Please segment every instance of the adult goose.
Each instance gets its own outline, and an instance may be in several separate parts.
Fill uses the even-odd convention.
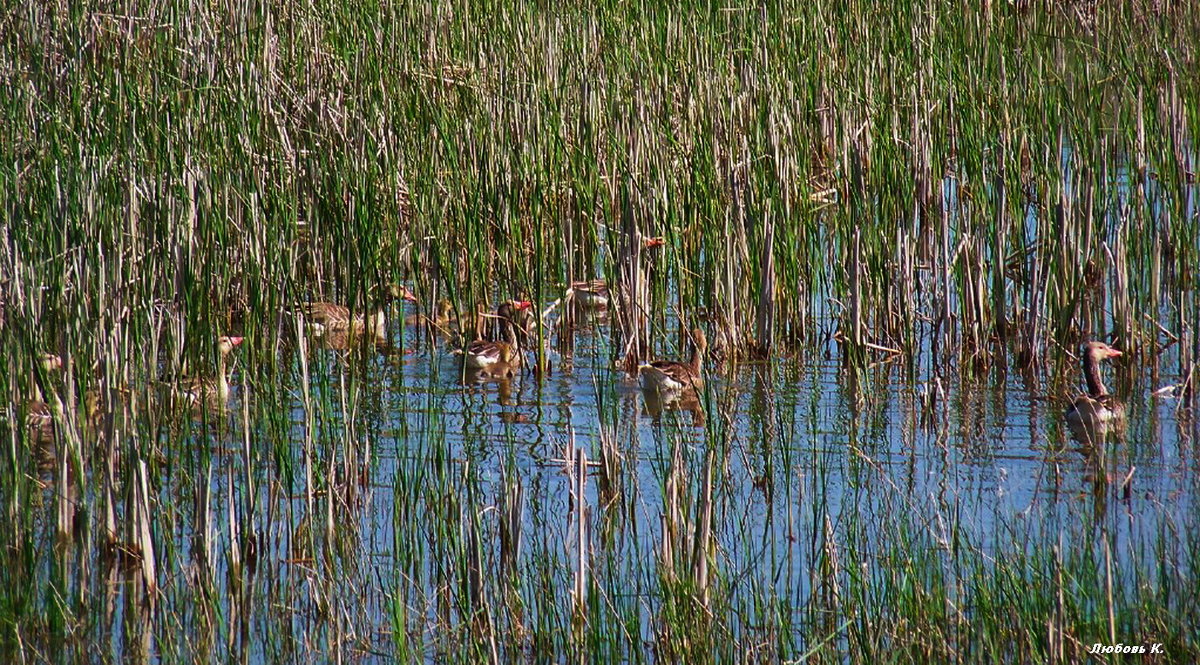
[[[497,376],[511,375],[521,364],[521,357],[516,328],[519,315],[532,306],[531,301],[508,301],[499,305],[495,315],[500,323],[501,334],[505,339],[501,341],[474,340],[462,351],[464,364],[468,369],[485,372],[490,375]]]
[[[687,362],[658,360],[640,365],[638,371],[641,385],[644,390],[656,392],[661,395],[679,395],[687,391],[696,391],[703,388],[704,383],[702,368],[704,356],[707,350],[707,338],[701,329],[694,329],[691,333],[693,347],[691,359]]]
[[[25,424],[36,439],[53,439],[55,404],[61,406],[61,398],[53,393],[49,402],[44,396],[36,380],[32,380],[33,398],[25,402]],[[96,426],[106,407],[100,389],[92,388],[84,392],[83,406],[87,422],[92,428]],[[59,356],[47,353],[41,356],[39,363],[47,380],[51,380],[64,369],[65,363]],[[124,397],[130,392],[125,388],[114,388],[113,394]]]
[[[311,333],[319,336],[331,333],[346,333],[357,335],[369,333],[378,338],[386,338],[386,308],[394,299],[417,303],[417,298],[408,287],[401,285],[390,288],[386,297],[372,309],[364,313],[353,313],[348,306],[326,301],[316,301],[298,304],[297,308],[304,316]]]
[[[584,281],[577,281],[572,283],[567,291],[567,296],[583,309],[598,310],[603,310],[608,308],[611,302],[610,288],[606,280],[595,279]],[[656,248],[665,245],[665,240],[662,236],[643,239],[642,245],[646,249]]]
[[[48,440],[53,438],[54,426],[53,408],[46,401],[36,379],[31,377],[33,396],[25,402],[24,419],[25,426],[35,440]],[[44,353],[39,359],[42,375],[48,379],[51,373],[56,373],[62,369],[64,363],[59,355]]]
[[[217,373],[210,377],[198,376],[184,378],[171,385],[171,395],[173,399],[194,407],[206,403],[222,405],[227,402],[230,395],[230,386],[228,380],[228,357],[236,347],[243,342],[244,337],[221,336],[216,339],[217,361]]]
[[[1121,356],[1122,352],[1102,342],[1093,341],[1085,345],[1083,356],[1083,370],[1088,392],[1077,396],[1069,406],[1066,412],[1066,421],[1077,437],[1086,442],[1095,441],[1097,434],[1103,435],[1110,427],[1120,425],[1125,419],[1125,408],[1113,395],[1109,394],[1102,380],[1099,365],[1101,361]]]

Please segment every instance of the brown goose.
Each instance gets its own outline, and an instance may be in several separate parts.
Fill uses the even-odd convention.
[[[606,309],[610,305],[611,299],[609,286],[605,280],[595,279],[593,280],[573,282],[567,292],[567,296],[572,299],[581,307],[585,309],[599,310]],[[662,236],[643,239],[643,247],[649,249],[664,246],[666,241]]]
[[[385,312],[388,302],[398,299],[410,302],[417,302],[417,298],[408,287],[401,285],[391,288],[384,302],[365,314],[352,314],[350,307],[331,302],[323,301],[306,302],[298,305],[298,309],[304,316],[312,334],[319,336],[329,333],[348,333],[359,335],[369,332],[378,338],[386,337],[386,317]]]
[[[644,390],[657,392],[664,395],[681,393],[686,390],[697,390],[702,388],[704,384],[702,369],[703,358],[707,348],[706,336],[701,329],[695,329],[690,333],[694,346],[689,362],[667,361],[660,360],[640,365],[638,369],[641,385]]]
[[[191,377],[182,379],[171,386],[171,394],[177,400],[195,406],[214,400],[221,404],[227,402],[230,394],[227,371],[227,359],[233,349],[243,342],[244,337],[222,336],[216,339],[217,355],[217,374],[212,377]]]
[[[481,370],[498,375],[507,374],[521,365],[521,359],[515,327],[515,323],[518,313],[528,309],[533,304],[529,301],[509,301],[502,304],[497,308],[496,317],[500,319],[502,334],[506,337],[506,341],[494,341],[476,340],[470,343],[462,352],[465,366],[473,370]]]
[[[1077,396],[1068,408],[1066,414],[1067,423],[1076,434],[1089,440],[1095,438],[1090,435],[1123,421],[1125,416],[1125,407],[1110,394],[1102,382],[1099,366],[1100,361],[1121,356],[1122,352],[1102,342],[1090,342],[1084,346],[1083,366],[1088,392]]]
[[[44,397],[37,381],[31,380],[33,397],[25,402],[24,422],[27,429],[34,438],[40,440],[47,440],[53,438],[54,425],[53,410]],[[44,352],[38,360],[44,376],[62,370],[63,362],[60,356]]]
[[[53,442],[56,427],[55,420],[55,411],[63,408],[61,398],[53,392],[48,402],[44,397],[36,381],[33,382],[34,398],[26,401],[24,422],[34,441],[45,444]],[[83,406],[87,426],[93,429],[99,426],[102,417],[106,412],[107,407],[100,389],[93,388],[84,392]],[[45,374],[61,372],[66,365],[59,356],[51,354],[43,354],[40,363]],[[129,390],[122,387],[115,387],[112,392],[119,399],[128,398]],[[53,458],[53,447],[42,451],[49,454]]]
[[[596,279],[596,280],[573,282],[567,293],[568,297],[572,298],[579,306],[585,309],[606,309],[610,303],[610,294],[608,285],[605,280]]]

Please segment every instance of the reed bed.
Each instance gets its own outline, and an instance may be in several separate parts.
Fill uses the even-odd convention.
[[[1200,128],[1199,9],[1191,2],[844,3],[688,4],[295,3],[199,4],[165,0],[126,5],[29,3],[0,14],[0,379],[9,401],[0,487],[8,528],[0,530],[0,651],[18,660],[305,660],[316,654],[400,660],[483,660],[912,662],[926,660],[1080,662],[1088,645],[1153,635],[1175,659],[1200,658],[1194,587],[1198,526],[1166,508],[1151,508],[1147,534],[1113,516],[1125,486],[1097,466],[1091,516],[1030,508],[1037,520],[1003,513],[971,487],[927,487],[882,458],[883,433],[895,417],[907,444],[952,469],[990,407],[944,400],[1019,372],[1033,392],[1053,398],[1071,393],[1079,342],[1103,337],[1128,352],[1118,383],[1141,371],[1180,384],[1181,440],[1193,443],[1200,250],[1195,134]],[[530,298],[540,309],[535,334],[534,423],[490,422],[491,394],[465,391],[453,413],[434,394],[379,391],[412,380],[399,323],[385,354],[316,349],[290,315],[296,304],[329,298],[363,314],[400,283],[414,287],[426,315],[444,297],[464,323],[502,298]],[[591,387],[599,422],[575,433],[544,384],[573,359],[567,286],[600,276],[621,293],[598,366],[617,367],[676,352],[684,329],[708,327],[720,371],[754,373],[749,430],[736,423],[745,396],[711,381],[701,398],[702,422],[669,414],[655,430],[655,455],[639,450],[639,416],[609,381]],[[161,407],[163,379],[217,362],[212,338],[242,334],[235,408],[192,415]],[[844,362],[840,412],[819,413],[820,386],[801,389],[811,408],[776,392],[802,380],[787,367],[825,354]],[[55,403],[53,444],[35,443],[18,424],[35,387]],[[449,371],[438,344],[416,345],[436,377]],[[61,375],[39,369],[46,351],[65,359]],[[984,532],[970,516],[994,511],[1001,528]],[[885,395],[894,383],[910,389],[899,409]]]

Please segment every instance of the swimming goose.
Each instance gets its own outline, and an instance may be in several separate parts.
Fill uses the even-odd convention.
[[[214,377],[193,377],[185,378],[172,385],[171,393],[174,398],[193,406],[197,406],[209,400],[215,400],[221,404],[227,402],[230,394],[227,371],[227,359],[233,349],[243,342],[244,337],[226,336],[221,336],[216,339],[217,357],[217,371]]]
[[[687,390],[697,390],[703,387],[702,363],[707,347],[706,337],[702,330],[696,328],[690,333],[694,345],[690,360],[686,362],[660,360],[640,365],[638,371],[642,388],[648,391],[655,391],[661,394],[677,394]]]
[[[24,422],[27,429],[35,440],[48,440],[53,438],[54,424],[53,411],[50,405],[46,402],[38,383],[35,378],[31,383],[33,396],[25,402]],[[60,356],[44,352],[38,360],[44,376],[62,370],[63,362]]]
[[[1101,361],[1121,356],[1122,352],[1102,342],[1090,342],[1084,346],[1083,369],[1088,392],[1076,397],[1066,411],[1066,422],[1078,436],[1091,440],[1092,434],[1123,421],[1125,416],[1125,408],[1113,395],[1109,394],[1102,381],[1099,365]]]
[[[521,365],[521,355],[517,341],[516,324],[518,313],[530,308],[532,304],[530,301],[509,301],[501,304],[497,309],[496,316],[500,321],[502,334],[506,341],[494,341],[476,340],[470,343],[463,351],[464,363],[468,369],[483,370],[496,375],[508,374]]]
[[[605,280],[595,279],[594,280],[580,281],[573,282],[567,292],[568,297],[572,298],[579,306],[585,309],[599,310],[606,309],[610,304],[611,299],[609,286]],[[650,249],[665,245],[665,240],[662,236],[643,239],[643,248]]]
[[[332,302],[320,301],[301,303],[297,308],[304,315],[309,328],[313,334],[318,336],[330,333],[344,332],[358,335],[369,332],[378,338],[386,338],[386,319],[385,310],[390,302],[397,299],[410,302],[417,302],[417,298],[408,287],[401,285],[392,287],[384,301],[365,314],[360,313],[353,315],[349,307]]]

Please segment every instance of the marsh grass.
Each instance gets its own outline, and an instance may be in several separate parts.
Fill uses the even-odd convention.
[[[978,9],[945,2],[676,6],[606,2],[555,6],[429,3],[195,5],[163,0],[114,9],[82,3],[15,5],[0,18],[0,334],[0,388],[11,396],[4,428],[0,648],[24,659],[298,659],[305,650],[411,660],[497,661],[577,655],[580,660],[1081,661],[1090,640],[1152,634],[1177,658],[1197,657],[1195,586],[1196,525],[1163,517],[1157,534],[1121,542],[1085,519],[1046,526],[1009,517],[995,534],[970,530],[971,488],[948,487],[931,507],[917,502],[871,447],[887,424],[880,377],[927,378],[906,417],[906,432],[932,456],[953,457],[980,421],[945,416],[986,410],[938,401],[943,381],[984,381],[1017,369],[1051,393],[1070,393],[1079,341],[1106,337],[1128,352],[1123,381],[1137,368],[1182,381],[1196,374],[1200,224],[1196,224],[1197,10],[1193,3],[986,2]],[[612,386],[595,385],[601,427],[578,438],[576,450],[601,469],[575,473],[578,495],[566,506],[568,475],[527,464],[526,444],[511,428],[497,441],[478,416],[445,414],[438,400],[388,402],[373,385],[406,374],[403,356],[311,348],[288,313],[295,303],[330,298],[363,312],[388,285],[411,283],[427,307],[448,296],[460,320],[514,295],[549,304],[575,279],[604,278],[627,289],[636,278],[621,263],[638,234],[668,241],[639,271],[646,284],[600,331],[615,338],[599,364],[679,354],[680,332],[700,323],[711,330],[718,373],[762,355],[751,434],[734,426],[736,395],[710,385],[702,397],[703,425],[666,413],[649,454]],[[231,412],[193,417],[155,407],[159,381],[215,362],[208,339],[227,332],[247,336],[236,363],[242,396]],[[824,353],[843,359],[842,413],[819,413],[817,385],[809,409],[774,408],[776,383],[797,377],[787,364]],[[50,474],[18,420],[34,386],[60,401]],[[386,576],[363,561],[381,537],[361,526],[382,486],[390,489]],[[555,374],[546,336],[574,334],[571,325],[536,328],[537,377]],[[61,377],[38,372],[36,358],[50,350],[71,361]],[[1097,479],[1099,518],[1120,490]],[[395,448],[395,468],[380,470],[380,445]],[[105,407],[91,420],[83,406],[95,390]],[[753,521],[746,505],[789,520]],[[440,344],[418,347],[439,368]],[[504,474],[480,458],[502,454]]]

